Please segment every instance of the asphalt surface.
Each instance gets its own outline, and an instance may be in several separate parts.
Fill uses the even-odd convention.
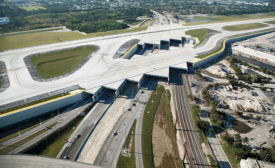
[[[63,146],[57,157],[61,158],[67,157],[71,160],[77,160],[81,152],[93,130],[94,129],[96,128],[97,124],[96,124],[99,119],[112,103],[114,100],[114,93],[111,91],[107,90],[103,95],[98,103],[92,108],[88,114],[79,125],[68,140],[67,144]]]
[[[149,81],[151,82],[146,82],[146,86],[139,92],[144,91],[143,96],[137,98],[137,103],[138,101],[141,107],[142,105],[142,109],[139,110],[136,116],[137,122],[136,121],[135,138],[135,152],[136,166],[137,168],[141,168],[145,167],[143,166],[142,147],[141,139],[142,131],[142,121],[144,113],[144,112],[147,102],[149,99],[157,83],[156,81]]]
[[[92,38],[51,44],[6,51],[0,53],[0,61],[5,62],[10,82],[10,86],[4,91],[0,93],[0,105],[6,104],[15,101],[66,87],[77,84],[86,89],[91,89],[115,82],[124,80],[124,79],[150,72],[155,71],[188,61],[196,60],[197,54],[209,51],[216,47],[220,39],[236,35],[275,28],[274,24],[266,27],[257,29],[230,32],[222,29],[223,26],[249,23],[260,22],[262,23],[273,18],[268,19],[259,19],[255,20],[239,21],[220,23],[215,23],[199,25],[184,27],[180,24],[158,25],[150,27],[150,30],[141,32],[130,33]],[[38,82],[33,80],[24,61],[24,57],[34,54],[73,47],[81,46],[84,45],[96,45],[101,49],[77,71],[70,75],[61,79],[49,81],[50,82]],[[191,47],[185,47],[174,50],[167,50],[167,52],[160,52],[149,55],[151,57],[135,58],[130,60],[118,59],[113,59],[113,56],[120,46],[131,39],[143,39],[146,35],[148,40],[151,37],[161,40],[161,37],[168,34],[177,35],[179,31],[186,31],[201,28],[207,28],[222,32],[211,36],[205,44],[195,49]]]
[[[88,100],[81,102],[77,103],[58,115],[52,118],[38,126],[20,135],[3,142],[0,145],[0,150],[6,148],[7,146],[11,146],[16,143],[46,128],[55,123],[57,123],[55,126],[50,129],[49,129],[44,133],[36,137],[30,141],[26,143],[21,146],[19,146],[10,152],[8,153],[12,154],[16,154],[21,152],[27,149],[32,146],[59,129],[70,122],[82,113],[82,111],[90,105],[90,100]]]
[[[132,101],[127,105],[127,108],[123,107],[125,110],[122,116],[121,116],[106,140],[105,139],[104,145],[101,149],[95,160],[94,164],[99,166],[106,167],[110,167],[115,168],[120,154],[127,136],[135,119],[137,119],[137,129],[140,133],[136,132],[135,135],[135,157],[137,158],[136,163],[139,168],[143,167],[142,155],[141,146],[141,138],[140,138],[141,132],[141,128],[140,121],[142,121],[142,116],[147,102],[151,94],[153,89],[156,84],[156,81],[151,81],[139,90],[137,94],[134,96]],[[113,133],[117,131],[118,135],[114,136]],[[132,92],[136,92],[134,90],[130,89]],[[137,104],[134,107],[133,103]],[[128,110],[130,107],[130,111]]]
[[[186,89],[185,91],[184,81],[183,83],[184,74],[180,72],[177,71],[173,71],[174,75],[174,77],[171,82],[172,84],[173,97],[175,104],[176,113],[178,120],[179,127],[181,131],[181,135],[184,140],[185,140],[187,149],[184,150],[188,151],[188,153],[187,158],[189,162],[189,165],[196,167],[211,167],[208,163],[205,155],[203,151],[201,146],[199,134],[194,122],[191,110],[188,103]]]

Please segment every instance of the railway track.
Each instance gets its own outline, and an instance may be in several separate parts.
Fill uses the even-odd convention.
[[[176,113],[178,121],[178,128],[181,130],[180,137],[186,141],[186,145],[189,149],[184,149],[188,151],[189,168],[190,167],[210,167],[204,154],[201,147],[199,134],[194,122],[193,118],[192,113],[190,110],[187,98],[185,87],[183,82],[183,78],[185,77],[183,73],[174,71],[175,72],[173,76],[172,82],[173,99],[175,103]]]

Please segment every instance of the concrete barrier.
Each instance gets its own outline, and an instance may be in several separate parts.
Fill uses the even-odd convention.
[[[72,91],[67,95],[50,100],[40,103],[23,108],[6,113],[0,115],[0,128],[1,128],[20,122],[37,116],[50,112],[77,102],[83,99],[83,90],[75,90],[77,91]]]
[[[273,32],[275,31],[275,29],[269,29],[271,30],[267,30],[253,33],[242,35],[230,37],[226,39],[223,40],[221,46],[222,44],[222,48],[215,52],[205,57],[195,61],[193,61],[193,68],[197,68],[207,63],[212,61],[223,54],[225,50],[227,44],[231,44],[230,43],[244,40],[258,36]]]
[[[137,44],[135,44],[120,58],[129,59],[134,55],[137,50],[138,49]]]

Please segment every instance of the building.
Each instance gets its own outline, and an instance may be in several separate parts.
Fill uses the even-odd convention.
[[[275,166],[275,164],[273,163],[261,161],[249,158],[248,157],[245,161],[245,159],[241,159],[240,163],[240,167],[243,168],[274,168]]]
[[[0,25],[9,24],[10,23],[10,19],[7,17],[0,17]]]

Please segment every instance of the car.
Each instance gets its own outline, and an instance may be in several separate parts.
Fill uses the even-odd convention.
[[[113,134],[115,136],[119,134],[115,131]]]
[[[69,160],[69,157],[67,156],[62,157],[67,160]]]
[[[128,108],[128,111],[131,111],[131,108]]]
[[[143,94],[144,92],[142,89],[141,93]]]
[[[133,102],[133,106],[136,106],[135,102],[134,104]]]
[[[78,134],[74,136],[77,138],[80,138],[81,136],[82,135]]]

